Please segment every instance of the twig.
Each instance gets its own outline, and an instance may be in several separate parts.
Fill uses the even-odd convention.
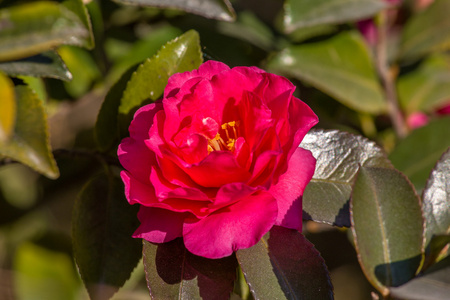
[[[387,10],[380,12],[380,23],[378,27],[378,40],[376,46],[376,58],[377,68],[384,90],[387,102],[388,113],[396,133],[399,138],[405,137],[408,133],[408,128],[406,124],[405,119],[399,106],[395,85],[395,75],[390,71],[388,58],[387,55],[387,42],[389,25],[388,21]]]

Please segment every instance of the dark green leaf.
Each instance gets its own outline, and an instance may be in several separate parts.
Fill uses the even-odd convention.
[[[153,6],[163,8],[173,8],[182,10],[208,18],[216,19],[224,21],[234,21],[236,16],[234,11],[229,0],[207,0],[197,1],[175,0],[114,0],[126,4],[146,6]]]
[[[120,138],[118,120],[118,109],[120,105],[123,93],[126,87],[128,82],[138,66],[137,65],[130,68],[110,89],[105,98],[98,115],[94,131],[98,147],[100,150],[105,152],[111,148]]]
[[[286,32],[291,32],[299,28],[308,27],[321,24],[335,24],[359,20],[371,17],[387,6],[385,2],[380,0],[361,0],[357,1],[353,0],[317,0],[313,1],[305,0],[285,0],[285,6],[284,23]]]
[[[11,79],[1,72],[0,73],[0,129],[0,143],[8,140],[12,134],[14,129],[16,114],[16,103],[14,89],[14,85]]]
[[[89,31],[77,15],[66,7],[55,2],[45,1],[37,1],[5,8],[0,10],[0,24],[2,24],[2,29],[0,32],[0,60],[15,60],[35,55],[53,48],[61,44],[70,44],[83,46],[85,41],[90,35]]]
[[[421,300],[447,300],[450,294],[450,256],[435,265],[427,272],[421,276],[418,277],[399,287],[390,289],[391,295],[396,299]]]
[[[234,255],[220,259],[209,259],[193,255],[187,251],[181,238],[170,242],[156,245],[143,240],[144,265],[146,272],[146,277],[148,286],[152,299],[229,299],[235,281],[237,263]]]
[[[46,113],[45,112],[41,102],[35,93],[26,86],[17,86],[15,89],[15,95],[17,111],[15,119],[15,124],[14,131],[8,141],[0,142],[0,154],[18,161],[30,167],[48,177],[54,179],[59,177],[59,171],[50,148]]]
[[[408,115],[414,112],[432,112],[449,102],[450,96],[450,55],[446,54],[436,54],[423,61],[419,68],[415,71],[399,77],[397,88],[400,102]]]
[[[449,256],[449,247],[447,246],[450,242],[450,234],[439,234],[437,235],[433,235],[429,241],[425,241],[428,243],[425,250],[425,260],[422,266],[421,270],[426,270],[432,265],[444,257]]]
[[[450,233],[450,178],[449,174],[450,170],[450,147],[442,156],[432,171],[425,188],[423,192],[423,208],[426,225],[425,233],[426,245],[430,242],[433,235],[441,235]]]
[[[13,61],[4,62],[0,62],[0,70],[12,76],[16,76],[20,75],[40,77],[47,77],[59,79],[64,80],[71,80],[72,76],[61,59],[58,54],[52,51],[48,51],[31,57],[28,57]]]
[[[333,299],[333,289],[327,268],[322,258],[319,253],[309,241],[301,234],[298,231],[276,226],[274,226],[269,233],[264,236],[262,240],[252,247],[247,249],[238,250],[236,254],[239,263],[252,293],[255,299]]]
[[[305,189],[303,196],[303,204],[304,218],[316,221],[335,225],[349,227],[350,223],[349,208],[348,204],[354,179],[360,165],[365,166],[390,168],[391,164],[387,158],[385,152],[374,142],[363,137],[344,132],[340,132],[336,130],[327,131],[323,130],[312,130],[306,135],[301,144],[300,147],[310,150],[317,160],[315,173],[312,179]]]
[[[360,35],[354,32],[344,32],[328,40],[296,46],[290,46],[274,56],[268,63],[268,68],[276,72],[283,73],[303,81],[330,95],[350,108],[363,112],[378,114],[386,111],[386,105],[382,91],[365,42]]]
[[[405,60],[418,58],[432,51],[449,49],[450,45],[450,18],[448,18],[448,13],[450,10],[450,2],[446,0],[434,0],[428,8],[409,19],[405,26],[402,34],[400,58]]]
[[[450,145],[450,117],[446,117],[430,122],[428,125],[415,130],[403,140],[399,142],[392,152],[389,157],[394,166],[408,177],[415,186],[418,191],[423,189],[430,173],[436,162],[442,154]]]
[[[422,259],[423,245],[423,221],[420,200],[407,178],[395,169],[391,169],[367,167],[361,167],[358,173],[353,190],[350,205],[353,234],[360,264],[366,276],[373,286],[384,295],[388,295],[388,287],[401,285],[414,278]]]
[[[92,180],[84,187],[77,200],[73,211],[72,226],[73,234],[74,256],[80,273],[91,299],[109,299],[127,280],[141,257],[141,243],[139,239],[133,239],[132,234],[138,226],[137,215],[138,207],[129,205],[125,198],[123,184],[119,179],[102,174]]]
[[[157,54],[140,65],[129,81],[123,95],[119,109],[119,114],[124,116],[118,120],[123,126],[120,128],[127,128],[132,118],[134,111],[144,103],[149,100],[154,101],[161,97],[169,77],[176,73],[190,71],[198,67],[202,62],[202,57],[198,32],[191,30],[163,46]]]

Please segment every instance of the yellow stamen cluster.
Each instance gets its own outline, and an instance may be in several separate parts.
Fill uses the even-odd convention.
[[[208,153],[211,153],[213,151],[219,151],[223,150],[234,151],[236,139],[238,138],[238,132],[239,122],[233,121],[232,122],[228,122],[221,125],[221,128],[224,132],[226,136],[226,141],[221,137],[219,133],[212,139],[208,139]]]

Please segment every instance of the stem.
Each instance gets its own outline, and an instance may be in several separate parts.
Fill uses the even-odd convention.
[[[399,106],[395,85],[395,81],[396,75],[390,72],[389,63],[387,55],[387,41],[389,25],[388,20],[387,11],[385,10],[380,13],[380,23],[378,27],[378,40],[376,46],[376,58],[377,70],[381,80],[387,102],[388,113],[397,136],[401,138],[405,137],[408,133],[408,128],[406,124],[405,119]]]

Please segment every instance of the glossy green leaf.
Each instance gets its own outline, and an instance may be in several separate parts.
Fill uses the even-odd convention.
[[[107,51],[109,56],[115,61],[115,63],[107,76],[107,81],[116,82],[119,77],[127,70],[131,67],[142,62],[156,54],[161,47],[169,41],[174,39],[183,33],[180,29],[169,24],[153,29],[145,36],[141,39],[131,44],[127,44],[130,48],[122,51],[123,41],[118,41],[114,39],[109,39],[107,42],[105,51]]]
[[[110,149],[120,138],[118,120],[118,109],[120,105],[123,93],[132,75],[138,67],[134,66],[129,69],[111,88],[108,92],[105,98],[98,115],[94,129],[96,142],[99,149],[104,152]]]
[[[209,259],[202,257],[196,256],[187,251],[181,238],[179,238],[173,241],[156,245],[143,240],[144,267],[145,267],[147,283],[152,299],[228,299],[233,289],[237,265],[236,259],[234,255],[219,259]]]
[[[88,32],[88,36],[80,41],[82,43],[81,46],[88,49],[93,49],[95,45],[94,37],[93,32],[91,21],[88,11],[83,1],[84,0],[64,0],[61,4],[77,15],[82,23],[83,23],[84,27]]]
[[[64,80],[72,80],[72,75],[66,67],[64,63],[58,55],[58,54],[52,51],[48,51],[43,53],[33,56],[17,60],[4,62],[0,62],[0,70],[12,76],[16,76],[23,75],[28,76],[43,77],[47,77],[59,79]]]
[[[45,1],[37,1],[5,8],[0,10],[0,24],[4,24],[0,34],[0,61],[5,60],[16,60],[35,55],[53,48],[61,44],[70,44],[83,46],[90,35],[89,31],[77,15],[73,12],[61,4],[55,2]]]
[[[162,95],[169,77],[175,73],[190,71],[199,67],[202,62],[202,57],[199,36],[196,31],[191,30],[163,46],[157,54],[140,65],[136,72],[132,76],[124,92],[119,109],[119,114],[124,116],[122,124],[127,128],[132,118],[130,115],[147,100],[155,101]]]
[[[17,110],[14,131],[9,140],[5,142],[0,142],[0,154],[18,161],[30,167],[48,177],[54,179],[59,177],[59,171],[50,148],[47,121],[45,112],[41,101],[34,92],[25,86],[17,86],[15,89],[15,94]]]
[[[327,268],[322,257],[310,242],[301,234],[298,231],[277,226],[274,226],[256,245],[250,248],[238,250],[236,254],[239,263],[252,293],[255,299],[313,299],[317,300],[326,299],[333,299],[333,289]]]
[[[390,289],[391,295],[395,299],[422,300],[447,300],[450,294],[450,257],[448,257],[431,268],[424,274],[399,287]]]
[[[404,139],[400,141],[391,153],[389,157],[394,166],[408,177],[415,186],[418,191],[422,190],[425,186],[426,181],[433,167],[442,154],[450,145],[450,117],[446,117],[431,122],[427,125],[417,129]]]
[[[407,114],[420,111],[425,112],[432,112],[449,102],[450,98],[450,55],[446,54],[436,54],[423,61],[418,69],[403,76],[399,76],[397,88],[400,102]]]
[[[317,161],[315,172],[312,179],[305,189],[303,196],[303,218],[307,219],[339,226],[350,227],[349,202],[351,192],[354,179],[360,165],[369,167],[381,167],[390,168],[391,165],[383,149],[374,142],[360,136],[336,130],[311,130],[305,137],[301,143],[300,147],[310,150]]]
[[[446,0],[435,0],[423,11],[412,17],[405,25],[402,35],[399,58],[406,60],[419,58],[433,51],[440,50],[445,50],[450,48],[450,18],[448,18],[448,13],[450,10],[450,2]]]
[[[149,99],[153,101],[157,99],[162,95],[168,79],[173,74],[179,72],[189,71],[198,67],[202,62],[202,58],[198,33],[194,31],[189,31],[163,46],[157,54],[140,65],[136,71],[136,67],[131,67],[111,89],[108,93],[103,104],[98,117],[95,129],[97,143],[102,151],[106,151],[117,141],[122,137],[128,135],[127,130],[133,114],[135,110]]]
[[[202,16],[208,18],[216,19],[224,21],[234,21],[236,16],[234,11],[229,0],[207,0],[197,1],[175,0],[114,0],[126,4],[138,5],[143,6],[152,6],[162,8],[172,8],[179,9],[184,11]]]
[[[14,85],[11,79],[1,72],[0,73],[0,129],[0,143],[7,141],[13,132],[15,123],[16,113],[16,102],[15,98]]]
[[[67,254],[50,250],[31,243],[25,243],[20,246],[16,253],[14,261],[14,268],[15,272],[14,280],[17,299],[25,300],[44,299],[48,300],[71,299],[78,299],[78,289],[80,285],[71,259]]]
[[[414,277],[422,260],[423,244],[423,221],[420,200],[411,184],[404,175],[394,169],[366,167],[360,167],[354,186],[350,203],[352,227],[354,238],[360,264],[367,278],[375,288],[385,295],[388,295],[388,287],[402,285]]]
[[[99,299],[109,299],[126,281],[141,258],[141,243],[139,239],[133,239],[132,235],[138,226],[137,213],[139,207],[129,205],[124,195],[124,188],[120,179],[115,178],[110,175],[101,174],[93,179],[84,187],[77,200],[74,207],[72,221],[73,219],[72,229],[74,253],[75,260],[84,283],[92,300]]]
[[[387,6],[385,2],[380,0],[317,0],[313,1],[307,0],[286,0],[284,8],[285,8],[284,21],[285,31],[289,33],[297,29],[322,24],[336,24],[360,20],[368,18],[374,15]]]
[[[358,111],[376,114],[382,113],[387,109],[383,94],[366,45],[361,36],[354,32],[344,32],[328,40],[289,47],[276,54],[268,63],[268,68],[273,71],[291,76],[303,81],[330,95],[343,104]]]
[[[425,220],[426,221],[425,232],[426,245],[430,242],[433,235],[450,234],[450,178],[449,174],[450,170],[450,147],[442,156],[432,171],[425,188],[423,192],[423,208]]]

